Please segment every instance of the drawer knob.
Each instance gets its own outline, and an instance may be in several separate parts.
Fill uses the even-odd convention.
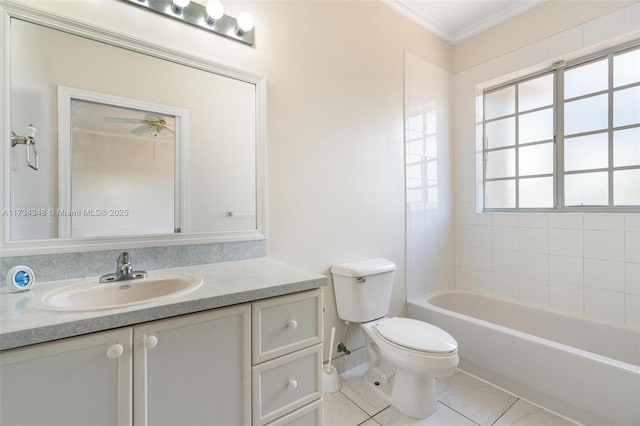
[[[155,347],[158,343],[158,339],[157,337],[153,335],[150,335],[146,337],[145,342],[145,348],[147,349],[151,349]]]
[[[110,346],[107,350],[107,354],[108,358],[113,359],[119,358],[122,354],[123,354],[124,350],[123,346],[120,344],[115,344]]]
[[[298,386],[298,382],[294,379],[290,379],[288,383],[288,389],[293,390],[297,388]]]
[[[290,320],[288,323],[288,328],[292,330],[293,330],[297,329],[298,325],[297,321],[293,320]]]

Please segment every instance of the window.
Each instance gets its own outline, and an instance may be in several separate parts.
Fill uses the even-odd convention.
[[[640,45],[615,49],[485,91],[483,96],[484,168],[484,208],[488,211],[536,209],[534,210],[614,210],[637,209],[640,204]]]

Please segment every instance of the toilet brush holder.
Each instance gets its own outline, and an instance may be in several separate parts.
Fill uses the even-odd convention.
[[[338,373],[335,367],[331,365],[327,365],[322,368],[322,377],[323,393],[333,393],[339,391],[340,387],[340,382],[339,378]]]

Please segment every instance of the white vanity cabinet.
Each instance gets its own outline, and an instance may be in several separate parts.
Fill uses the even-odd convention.
[[[322,425],[322,312],[321,289],[316,289],[273,298],[138,324],[134,326],[18,348],[0,352],[0,425],[150,425],[264,425]]]
[[[131,349],[132,329],[128,328],[83,336],[0,352],[0,394],[2,402],[0,410],[0,425],[102,425],[107,426],[131,424],[131,375],[132,357]]]
[[[133,348],[134,370],[134,424],[138,426],[154,425],[251,425],[250,391],[251,323],[251,308],[249,303],[189,315],[146,323],[134,327]]]
[[[322,425],[322,409],[316,409],[322,396],[322,294],[320,289],[254,302],[252,307],[253,357],[252,388],[253,410],[253,425],[262,425],[272,422],[276,424],[299,424]]]

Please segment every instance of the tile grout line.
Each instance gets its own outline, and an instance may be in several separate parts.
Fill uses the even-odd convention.
[[[513,407],[520,399],[518,396],[515,401],[492,423],[492,426],[497,422]]]
[[[479,426],[481,426],[479,423],[470,418],[458,411],[452,407],[439,400],[436,400],[444,406],[448,408],[456,413],[470,421],[475,424]]]
[[[365,415],[369,417],[363,422],[358,424],[359,425],[369,420],[369,418],[371,418],[374,416],[370,416],[368,412],[365,410],[363,408],[347,395],[340,389],[338,392],[342,394],[345,397],[354,405],[365,414]]]

